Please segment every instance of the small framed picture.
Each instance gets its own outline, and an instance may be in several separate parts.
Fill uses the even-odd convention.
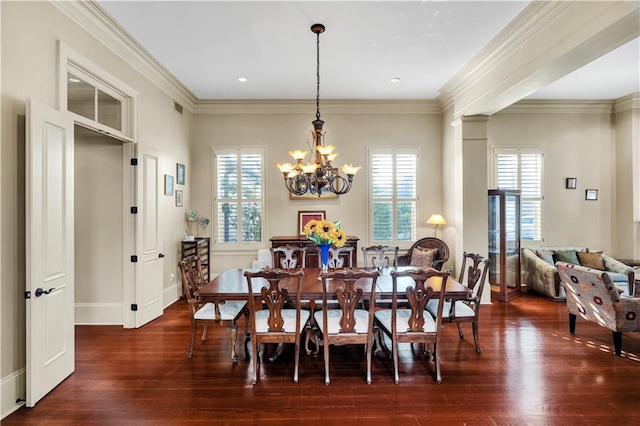
[[[568,177],[567,179],[566,177],[566,189],[576,189],[577,187],[577,178],[572,177]]]
[[[298,211],[298,231],[299,235],[304,235],[304,227],[309,221],[314,220],[325,220],[325,211]]]
[[[183,205],[183,191],[181,190],[176,190],[175,193],[175,203],[176,207],[182,207]]]
[[[185,183],[185,165],[183,164],[177,163],[176,172],[176,184],[180,185],[184,185]]]
[[[173,196],[174,192],[174,176],[164,174],[164,183],[165,185],[164,190],[165,195]]]
[[[585,192],[585,199],[588,200],[597,200],[598,198],[598,190],[596,189],[587,189]]]

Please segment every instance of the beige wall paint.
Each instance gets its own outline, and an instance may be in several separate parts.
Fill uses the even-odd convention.
[[[583,246],[601,249],[613,255],[617,255],[612,235],[615,199],[615,136],[612,130],[611,115],[607,113],[510,113],[508,109],[491,117],[489,124],[489,147],[542,147],[544,151],[544,230],[545,246]],[[598,189],[598,201],[585,201],[586,188]],[[577,190],[565,189],[565,177],[577,177]]]
[[[0,343],[2,354],[0,369],[0,380],[19,382],[23,380],[25,360],[25,310],[22,296],[25,288],[24,157],[24,119],[26,99],[31,98],[50,107],[57,107],[57,40],[61,40],[72,48],[139,92],[137,112],[139,120],[137,140],[162,151],[162,172],[175,176],[176,161],[187,165],[187,179],[189,179],[189,158],[192,127],[192,115],[187,109],[183,116],[174,111],[173,99],[160,89],[136,69],[117,56],[47,2],[1,2],[2,103],[0,160],[1,180],[1,262],[2,322],[0,330]],[[160,224],[163,235],[165,253],[163,279],[165,288],[170,289],[169,300],[175,300],[177,292],[170,281],[170,275],[177,273],[178,247],[183,236],[184,210],[175,207],[174,197],[162,196],[160,204]],[[4,402],[15,403],[16,397],[25,397],[12,389],[12,395],[5,391],[2,397],[2,414],[12,410]]]
[[[293,112],[269,113],[269,105],[260,104],[264,112],[251,114],[235,113],[196,114],[193,159],[194,167],[193,208],[212,217],[212,178],[211,174],[212,146],[235,146],[250,145],[267,147],[266,174],[267,210],[265,220],[267,240],[263,246],[269,248],[269,237],[280,235],[296,235],[297,212],[301,210],[325,210],[328,220],[340,220],[347,234],[360,237],[359,247],[369,245],[367,196],[368,190],[367,147],[412,146],[421,147],[420,170],[420,215],[418,219],[418,237],[432,234],[432,228],[424,223],[430,214],[441,211],[442,174],[440,141],[442,137],[439,114],[402,113],[400,106],[373,114],[358,112],[358,107],[350,108],[348,104],[333,101],[322,117],[325,121],[326,142],[337,146],[339,154],[335,164],[352,163],[364,167],[357,175],[352,190],[338,199],[306,200],[290,200],[282,180],[282,175],[275,166],[276,162],[288,161],[288,151],[292,149],[305,149],[314,114],[313,109],[298,113]],[[215,250],[213,256],[214,271],[219,272],[228,268],[249,267],[256,254],[255,248],[245,252],[225,253]],[[211,235],[211,225],[206,231]],[[330,112],[337,108],[341,112]]]

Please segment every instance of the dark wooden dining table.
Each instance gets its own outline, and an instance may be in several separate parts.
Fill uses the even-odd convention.
[[[248,288],[244,272],[252,269],[229,269],[217,276],[197,291],[198,298],[203,301],[240,300],[246,300],[248,296]],[[302,299],[322,300],[322,284],[318,277],[320,273],[320,268],[304,268],[305,273],[302,286]],[[376,299],[391,299],[393,288],[392,279],[390,274],[392,270],[402,271],[416,268],[406,266],[398,267],[380,268],[380,275],[377,280]],[[471,291],[452,277],[448,277],[446,282],[445,297],[452,300],[463,300],[471,296]],[[434,290],[433,297],[437,297],[441,291],[442,283],[442,278],[434,277],[427,282]],[[398,287],[399,291],[403,291],[405,287],[401,283],[409,278],[400,278]],[[366,269],[371,270],[376,268],[352,268],[356,269]]]

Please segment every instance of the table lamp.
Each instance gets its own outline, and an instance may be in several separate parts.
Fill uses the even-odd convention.
[[[438,214],[432,214],[426,222],[428,224],[435,225],[434,232],[434,237],[437,237],[437,229],[439,225],[444,225],[447,223],[446,222],[442,215]]]

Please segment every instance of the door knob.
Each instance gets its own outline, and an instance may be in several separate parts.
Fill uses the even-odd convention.
[[[44,294],[50,294],[56,288],[51,288],[48,290],[44,290],[41,288],[37,288],[35,292],[35,296],[38,297],[42,296]]]
[[[162,253],[159,253],[159,257],[158,255],[159,258],[163,258],[166,256]]]

